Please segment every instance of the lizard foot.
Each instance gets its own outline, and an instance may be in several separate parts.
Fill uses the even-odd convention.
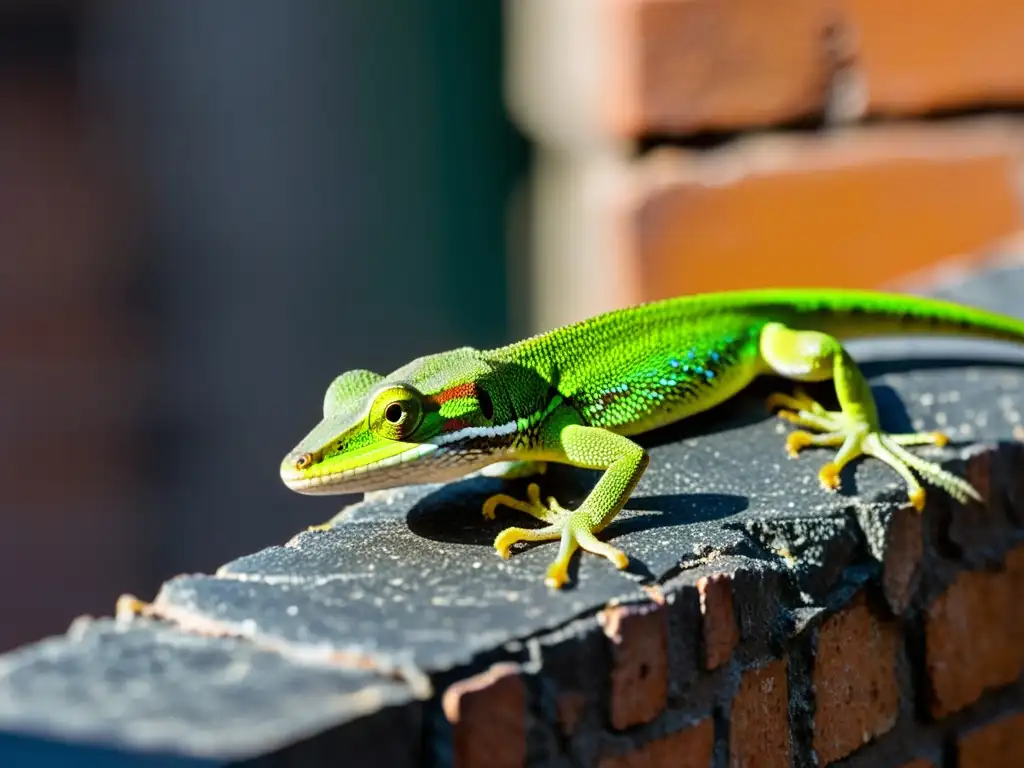
[[[977,491],[964,480],[906,450],[905,446],[930,444],[940,446],[947,445],[948,437],[939,431],[890,435],[873,426],[861,417],[839,411],[829,411],[806,395],[802,390],[797,390],[794,395],[776,394],[767,399],[769,407],[783,407],[776,415],[794,424],[817,432],[817,435],[800,429],[788,435],[786,451],[794,458],[804,448],[812,446],[838,447],[834,459],[822,467],[818,475],[822,488],[836,490],[840,484],[839,473],[850,461],[860,456],[871,456],[884,462],[899,474],[906,484],[910,503],[920,512],[925,507],[926,493],[914,474],[913,469],[927,482],[945,490],[962,504],[968,499],[981,500]]]
[[[584,509],[572,510],[565,509],[551,496],[545,505],[540,497],[540,489],[536,483],[531,483],[527,490],[528,499],[524,501],[516,499],[506,494],[497,494],[487,499],[483,506],[483,515],[489,519],[494,519],[496,508],[501,505],[526,513],[546,523],[545,527],[534,529],[511,527],[504,530],[494,540],[494,547],[503,558],[509,558],[513,544],[524,541],[540,541],[561,540],[558,556],[548,569],[545,580],[546,585],[553,588],[560,588],[568,582],[568,567],[575,550],[579,548],[608,559],[619,569],[627,567],[629,560],[623,552],[596,538],[591,516]]]

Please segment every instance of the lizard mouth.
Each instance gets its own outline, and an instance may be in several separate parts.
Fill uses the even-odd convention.
[[[283,461],[280,470],[282,481],[291,490],[304,495],[325,495],[366,492],[409,485],[444,483],[459,479],[491,462],[492,458],[484,453],[460,451],[430,443],[415,445],[404,451],[369,462],[364,461],[357,466],[340,466],[327,461],[305,470],[296,469],[296,456],[290,456]]]
[[[282,461],[280,469],[281,479],[288,488],[296,492],[308,495],[319,495],[370,491],[393,485],[416,482],[415,477],[425,470],[429,470],[432,462],[424,460],[438,450],[438,446],[430,443],[414,444],[404,450],[370,461],[364,456],[355,461],[350,456],[326,460],[301,470],[297,466],[300,455],[291,454]]]

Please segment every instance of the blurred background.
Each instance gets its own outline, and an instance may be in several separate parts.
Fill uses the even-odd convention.
[[[920,3],[850,2],[840,13],[825,3],[795,3],[783,14],[772,4],[565,0],[384,0],[68,2],[6,2],[0,12],[0,608],[0,650],[61,630],[79,613],[110,614],[121,592],[151,598],[162,581],[180,572],[205,571],[328,519],[346,500],[301,497],[285,490],[276,473],[279,460],[318,418],[325,386],[341,371],[359,366],[385,372],[416,356],[460,345],[495,346],[530,332],[635,301],[694,291],[774,284],[900,286],[926,270],[971,262],[1019,230],[1022,132],[1012,113],[1024,99],[1024,11],[1005,3],[932,14]]]
[[[0,18],[0,452],[0,648],[61,631],[79,613],[109,614],[122,591],[151,599],[162,580],[180,572],[212,570],[230,558],[280,542],[337,511],[344,499],[303,498],[285,489],[276,474],[280,459],[318,418],[324,390],[336,373],[355,366],[387,371],[418,355],[462,344],[497,345],[508,339],[511,319],[506,223],[508,200],[526,165],[527,143],[509,123],[502,104],[501,5],[464,0],[437,5],[415,1],[187,3],[159,0],[145,3],[28,2],[4,5]]]

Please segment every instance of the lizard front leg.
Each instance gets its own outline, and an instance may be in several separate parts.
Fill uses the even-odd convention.
[[[548,524],[540,529],[507,528],[497,536],[493,545],[502,557],[508,558],[513,544],[522,541],[560,540],[560,547],[556,558],[548,569],[545,584],[558,589],[568,581],[568,566],[576,549],[580,548],[608,559],[620,570],[630,562],[624,553],[596,537],[622,509],[647,466],[649,459],[647,452],[628,438],[604,429],[583,425],[575,411],[565,407],[555,412],[541,430],[541,446],[539,450],[547,461],[556,461],[584,468],[604,470],[604,474],[577,510],[564,509],[552,497],[543,505],[537,484],[530,484],[527,501],[521,501],[504,494],[494,495],[484,503],[483,514],[493,519],[497,505],[504,505],[530,514]]]
[[[820,332],[795,330],[778,323],[770,323],[763,329],[760,340],[760,354],[764,364],[772,371],[789,379],[812,382],[833,379],[841,411],[829,411],[798,389],[796,396],[774,394],[767,400],[770,408],[783,407],[779,415],[792,423],[817,431],[815,435],[802,430],[789,434],[787,449],[793,456],[807,446],[836,446],[838,450],[833,460],[822,467],[818,478],[825,489],[836,489],[839,484],[839,473],[846,464],[860,455],[872,456],[883,461],[898,473],[906,483],[910,502],[918,511],[924,508],[926,493],[911,470],[916,470],[924,480],[944,489],[963,503],[967,498],[980,499],[976,490],[964,480],[909,452],[904,446],[926,444],[944,445],[949,439],[941,432],[931,432],[890,435],[880,428],[876,404],[868,383],[850,355],[834,337]]]

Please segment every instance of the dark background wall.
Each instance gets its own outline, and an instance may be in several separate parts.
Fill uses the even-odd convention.
[[[278,460],[316,420],[328,381],[348,367],[388,370],[417,355],[461,344],[494,345],[509,339],[521,308],[509,303],[508,199],[526,164],[527,147],[503,114],[501,4],[467,0],[280,3],[266,0],[189,4],[158,0],[145,3],[15,3],[0,16],[0,490],[0,649],[60,630],[78,613],[108,613],[122,591],[150,597],[162,579],[181,571],[211,570],[227,559],[280,541],[336,512],[343,500],[302,498],[287,491],[276,476]]]

